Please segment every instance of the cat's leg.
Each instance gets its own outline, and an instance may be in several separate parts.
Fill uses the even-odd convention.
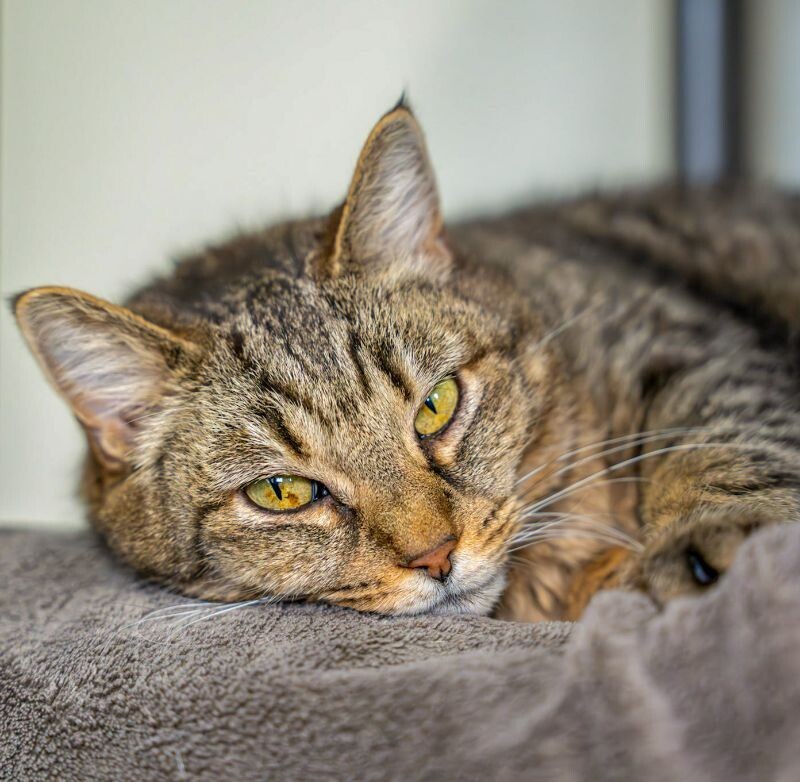
[[[697,592],[714,583],[730,566],[741,543],[754,531],[767,525],[800,520],[800,414],[797,381],[788,367],[766,354],[749,350],[736,359],[736,371],[729,370],[732,359],[711,361],[699,368],[672,378],[651,405],[646,424],[647,429],[687,426],[688,434],[648,447],[632,460],[643,480],[638,508],[645,551],[629,558],[621,572],[623,584],[645,589],[658,601]]]

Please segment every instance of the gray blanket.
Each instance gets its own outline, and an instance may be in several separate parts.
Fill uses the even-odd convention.
[[[745,546],[727,579],[701,599],[677,601],[661,612],[639,594],[607,593],[595,600],[582,624],[523,625],[478,618],[382,618],[317,606],[261,604],[222,612],[143,583],[114,563],[90,534],[63,536],[7,531],[0,536],[0,778],[27,780],[283,780],[330,779],[787,780],[800,780],[800,525],[765,531]]]

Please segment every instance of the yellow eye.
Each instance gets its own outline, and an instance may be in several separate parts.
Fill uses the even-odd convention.
[[[299,508],[328,495],[327,489],[320,482],[293,475],[279,475],[264,479],[259,479],[245,487],[245,492],[252,502],[265,509],[272,511],[285,511]]]
[[[414,422],[417,433],[422,437],[427,437],[435,434],[442,430],[451,420],[457,408],[459,395],[458,385],[454,378],[446,378],[438,383],[433,389],[419,410]]]

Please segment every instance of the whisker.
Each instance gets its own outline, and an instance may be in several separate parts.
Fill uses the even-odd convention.
[[[649,437],[629,443],[622,444],[585,457],[569,464],[553,473],[551,478],[555,478],[584,464],[598,458],[627,450],[632,447],[642,445],[665,438],[664,434],[655,436]],[[525,493],[529,493],[536,485],[532,486]]]
[[[569,317],[558,326],[545,335],[530,348],[534,351],[539,350],[555,338],[588,314],[599,305],[599,302],[590,304],[573,316]]]
[[[619,546],[637,552],[640,550],[621,543],[618,539],[600,534],[583,530],[555,530],[543,534],[521,544],[517,544],[507,551],[511,553],[524,549],[541,542],[556,540],[565,540],[573,538],[592,540],[610,545]]]
[[[554,518],[560,522],[572,520],[604,526],[631,540],[635,540],[629,534],[617,526],[611,525],[603,525],[603,522],[598,520],[600,514],[590,514],[566,512],[547,512],[545,513],[530,514],[527,518],[535,521],[539,518]],[[530,531],[541,528],[541,524],[533,524],[527,523],[522,531]],[[615,517],[611,514],[601,514],[612,521]]]
[[[622,436],[599,441],[579,447],[567,452],[552,460],[543,464],[527,473],[516,481],[517,485],[529,479],[548,467],[591,449],[609,445],[615,445],[619,443],[625,443],[625,447],[635,447],[642,444],[684,434],[691,434],[709,430],[710,427],[678,427],[670,429],[651,430]],[[615,451],[615,448],[610,451],[605,451],[595,454],[591,458],[596,458]]]
[[[138,620],[122,626],[120,630],[135,628],[145,623],[160,621],[167,622],[175,627],[174,632],[197,622],[212,618],[218,614],[257,603],[273,602],[279,598],[266,597],[266,591],[260,598],[232,603],[224,603],[208,601],[197,601],[163,607],[150,612]]]
[[[194,601],[190,602],[168,606],[153,610],[147,615],[154,615],[173,611],[184,610],[191,610],[203,607],[212,607],[218,604],[212,601]]]
[[[512,545],[535,539],[544,532],[550,532],[556,529],[560,530],[573,523],[572,531],[582,531],[595,532],[613,540],[626,547],[638,551],[643,549],[642,544],[630,535],[617,527],[606,525],[589,516],[572,514],[564,514],[563,518],[535,527],[524,530],[522,534],[513,537],[510,541]]]
[[[644,548],[640,542],[618,527],[606,525],[587,515],[564,513],[566,514],[547,514],[561,517],[553,521],[549,521],[526,529],[511,538],[510,545],[515,546],[519,544],[527,545],[531,542],[557,533],[561,536],[567,537],[573,534],[582,532],[612,542],[616,545],[621,545],[632,550],[638,551]]]
[[[205,616],[198,617],[186,622],[182,619],[177,622],[175,630],[170,635],[170,637],[179,630],[183,630],[196,623],[208,620],[217,616],[246,607],[261,603],[269,602],[270,598],[263,597],[232,604],[226,606]]]
[[[705,448],[734,448],[738,447],[745,448],[751,447],[744,444],[712,442],[714,443],[695,443],[674,445],[629,458],[598,471],[549,496],[531,506],[530,510],[535,512],[550,505],[575,490],[583,487],[599,477],[624,468],[650,458],[684,450],[697,450]]]
[[[603,480],[596,480],[604,474],[607,470],[603,470],[586,478],[576,482],[566,487],[558,492],[521,509],[522,518],[526,518],[531,515],[537,514],[539,510],[548,507],[555,502],[564,497],[569,496],[576,492],[584,489],[623,483],[627,483],[650,482],[650,479],[639,476],[628,476]],[[592,483],[587,480],[591,478],[597,482]],[[583,481],[587,481],[584,485]]]
[[[143,617],[136,621],[122,626],[120,629],[126,629],[134,627],[146,622],[156,621],[162,619],[172,618],[176,616],[183,616],[213,609],[220,604],[203,601],[201,602],[179,604],[165,607],[151,611]]]

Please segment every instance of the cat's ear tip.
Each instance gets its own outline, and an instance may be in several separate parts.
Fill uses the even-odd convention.
[[[88,298],[88,295],[76,289],[62,286],[39,286],[24,290],[9,297],[9,303],[13,314],[19,319],[23,316],[26,310],[32,305],[43,300],[61,300],[69,298]]]
[[[16,316],[22,300],[30,293],[30,289],[8,295],[6,298],[6,302],[13,316]]]
[[[13,315],[18,319],[20,319],[29,305],[44,295],[50,294],[56,289],[50,286],[40,286],[27,289],[12,295],[7,299]]]
[[[407,89],[403,89],[399,99],[380,119],[385,120],[389,118],[395,119],[400,118],[406,118],[413,121],[417,121],[409,100]]]
[[[413,111],[411,107],[408,95],[408,89],[404,88],[401,93],[399,99],[388,113],[402,109],[413,115]]]

